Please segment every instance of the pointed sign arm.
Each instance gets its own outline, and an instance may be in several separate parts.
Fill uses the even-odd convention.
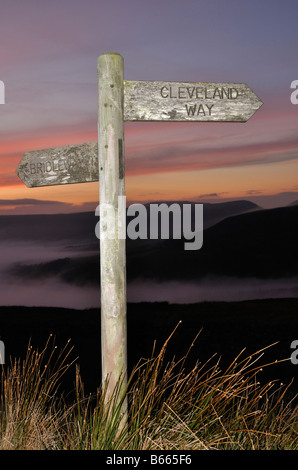
[[[16,173],[23,182],[29,187],[34,187],[91,182],[98,181],[98,142],[91,142],[74,145],[31,151],[25,153],[16,170]]]
[[[124,120],[129,121],[185,121],[220,122],[245,122],[264,104],[246,83],[240,83],[167,82],[153,81],[124,81]]]

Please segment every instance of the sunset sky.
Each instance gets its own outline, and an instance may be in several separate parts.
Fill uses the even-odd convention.
[[[297,1],[293,0],[178,0],[0,0],[0,79],[5,83],[5,104],[0,104],[0,214],[63,212],[95,209],[98,199],[98,183],[47,187],[28,189],[14,173],[25,151],[97,140],[97,57],[104,52],[115,51],[124,57],[124,79],[131,80],[226,82],[247,83],[264,104],[247,123],[171,123],[141,122],[125,124],[126,191],[128,201],[179,200],[219,201],[234,198],[249,199],[265,207],[287,204],[298,199],[298,106],[291,103],[291,82],[298,79],[297,56],[298,48]]]

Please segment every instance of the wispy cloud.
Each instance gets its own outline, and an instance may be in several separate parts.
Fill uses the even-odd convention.
[[[221,194],[225,194],[223,193],[209,193],[205,194],[201,194],[196,197],[199,199],[204,198],[208,198],[217,197]]]
[[[258,195],[263,194],[263,191],[261,190],[257,190],[251,189],[253,190],[248,190],[247,189],[246,194],[250,196],[251,195]]]
[[[57,201],[45,200],[36,199],[30,198],[25,198],[23,199],[0,199],[0,206],[7,206],[11,207],[18,206],[26,206],[45,205],[54,204],[61,205],[59,204],[65,205],[65,203]]]
[[[0,199],[0,215],[14,215],[37,214],[48,214],[78,212],[93,212],[94,214],[98,203],[97,201],[86,202],[81,204],[77,204],[56,200],[52,200],[29,198],[19,198],[17,199]]]
[[[166,146],[153,144],[144,148],[140,147],[131,150],[127,163],[127,171],[129,175],[169,172],[187,171],[195,169],[200,169],[230,167],[276,163],[289,161],[298,159],[298,136],[291,135],[279,140],[272,139],[267,142],[261,141],[253,143],[248,142],[240,143],[238,138],[232,145],[217,144],[201,145],[199,139],[195,145],[181,144],[177,141]]]

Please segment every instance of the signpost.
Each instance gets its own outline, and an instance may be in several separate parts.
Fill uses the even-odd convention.
[[[202,83],[198,82],[192,83],[177,82],[139,81],[124,81],[125,96],[124,105],[124,116],[126,121],[181,121],[246,122],[259,108],[263,103],[246,84],[224,83]]]
[[[25,153],[15,172],[28,187],[34,187],[99,181],[100,217],[101,315],[102,373],[103,385],[108,380],[106,400],[111,399],[116,382],[121,381],[120,395],[127,383],[126,306],[126,268],[125,239],[117,230],[123,230],[110,218],[115,216],[119,220],[125,220],[120,213],[127,209],[118,204],[119,196],[125,196],[124,141],[124,121],[163,121],[246,122],[260,107],[263,103],[246,84],[222,83],[204,83],[123,81],[123,57],[117,53],[104,53],[98,59],[98,142],[87,143],[34,151]],[[123,420],[123,427],[127,416],[127,403],[125,398],[122,406]],[[108,232],[113,229],[113,236]]]

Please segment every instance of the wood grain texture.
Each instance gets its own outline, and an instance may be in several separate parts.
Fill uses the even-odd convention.
[[[262,102],[246,84],[240,83],[203,83],[147,81],[124,81],[124,121],[172,121],[245,122],[260,108]]]
[[[127,382],[127,345],[126,302],[126,240],[120,236],[121,229],[114,220],[122,220],[127,208],[118,201],[125,196],[124,171],[124,133],[123,110],[123,58],[119,54],[113,53],[102,54],[98,59],[98,142],[100,205],[100,263],[101,285],[101,336],[102,358],[102,375],[103,387],[108,378],[107,392],[105,398],[108,402],[112,398],[115,387],[121,383],[120,392],[124,392]],[[120,427],[124,424],[127,414],[127,397],[122,404],[123,421]]]
[[[35,187],[76,183],[81,183],[98,181],[98,142],[92,142],[75,145],[70,145],[61,147],[38,150],[25,153],[17,168],[16,173],[23,182],[29,187]]]

